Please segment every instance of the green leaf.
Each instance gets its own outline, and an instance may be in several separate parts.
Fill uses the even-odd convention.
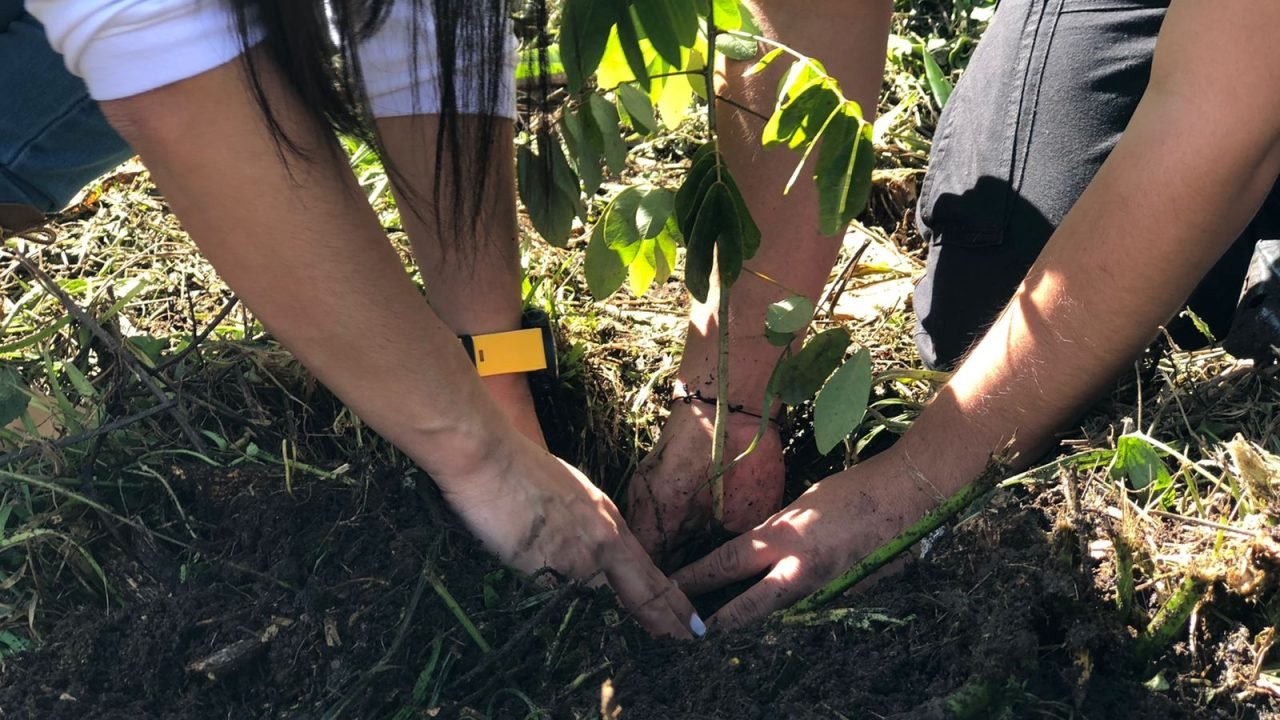
[[[587,80],[595,71],[603,57],[612,26],[620,19],[625,8],[624,0],[565,0],[560,31],[560,55],[565,68],[568,87],[571,93],[581,93]]]
[[[715,244],[725,256],[720,277],[731,282],[736,280],[743,261],[754,256],[759,247],[761,235],[737,186],[712,144],[706,144],[695,153],[692,167],[675,198],[675,215],[681,230],[688,239],[694,234],[697,221],[710,196],[712,187],[721,186],[730,203],[718,211],[717,219],[724,223],[732,223],[726,228],[731,232],[718,238]],[[704,300],[705,296],[700,297],[695,289],[701,290],[701,262],[707,258],[697,257],[694,262],[698,272],[689,286],[699,300]],[[696,251],[691,239],[688,246],[691,252]],[[706,248],[698,245],[696,252],[705,252]],[[687,270],[685,279],[688,285],[690,274]]]
[[[693,48],[697,43],[702,26],[698,6],[706,0],[663,0],[670,9],[674,31],[679,41],[684,48]],[[635,0],[639,4],[643,4],[647,0]]]
[[[529,80],[541,77],[544,72],[548,75],[552,76],[566,72],[560,56],[560,49],[558,45],[552,45],[545,48],[546,54],[546,66],[544,70],[540,49],[531,47],[521,50],[519,53],[515,77],[517,81]]]
[[[742,61],[750,60],[759,55],[760,50],[759,43],[754,40],[733,35],[721,34],[717,36],[717,49],[720,53],[733,60]],[[740,30],[760,37],[763,33],[750,8],[741,2],[737,2],[739,15],[737,27],[725,28],[731,30]],[[717,10],[717,19],[721,15]]]
[[[612,200],[597,224],[605,226],[605,239],[608,246],[615,250],[636,244],[641,238],[636,219],[637,211],[646,189],[633,186],[623,190]]]
[[[620,18],[616,26],[617,37],[626,61],[640,88],[646,91],[650,89],[650,78],[648,68],[649,63],[640,41],[640,36],[642,28],[633,8],[629,8],[622,18]]]
[[[759,44],[754,40],[732,35],[722,34],[716,36],[716,47],[718,52],[731,60],[740,61],[752,60],[759,52]]]
[[[674,246],[682,247],[685,246],[685,237],[680,229],[674,213],[668,221],[659,237],[668,237]]]
[[[803,89],[815,81],[828,81],[824,66],[819,61],[811,59],[807,62],[801,61],[793,62],[780,84],[777,95],[779,106],[789,98],[794,97]]]
[[[739,277],[745,258],[743,226],[738,203],[735,198],[735,194],[727,182],[721,182],[712,187],[706,201],[716,213],[715,220],[719,228],[716,244],[717,254],[717,268],[719,275],[721,292],[727,292]],[[728,181],[727,171],[724,176]]]
[[[673,200],[670,191],[649,186],[630,186],[617,194],[606,209],[599,224],[606,225],[606,238],[610,247],[615,248],[656,237],[665,230],[672,213]]]
[[[157,338],[147,335],[139,335],[126,338],[128,343],[139,350],[151,362],[152,366],[159,365],[162,353],[168,349],[169,344],[167,339]]]
[[[742,252],[744,259],[750,259],[755,255],[759,248],[762,236],[736,183],[731,174],[725,168],[722,173],[723,180],[727,185],[737,211],[738,221],[741,227],[742,244]]]
[[[6,425],[21,416],[28,406],[31,398],[24,380],[16,370],[4,364],[0,364],[0,428]]]
[[[1211,345],[1217,344],[1217,339],[1208,323],[1199,315],[1189,307],[1185,307],[1181,314],[1189,319],[1197,330],[1207,341]]]
[[[606,44],[605,53],[595,74],[595,80],[599,88],[612,89],[625,82],[632,82],[637,80],[636,74],[630,66],[630,61],[627,55],[628,51],[623,47],[619,28],[627,23],[621,22],[613,28]],[[657,55],[652,50],[651,45],[646,41],[640,40],[641,51],[645,58],[652,56],[656,61]],[[648,51],[643,50],[648,45]]]
[[[31,646],[30,641],[15,634],[8,630],[0,631],[0,649],[0,657],[19,654],[28,650]]]
[[[836,370],[817,395],[814,406],[814,425],[815,439],[819,452],[825,455],[852,433],[861,423],[867,409],[872,382],[872,375],[870,353],[866,348],[862,348]]]
[[[602,300],[614,294],[626,280],[628,272],[627,267],[617,251],[609,247],[605,237],[605,222],[598,222],[592,232],[585,256],[584,269],[589,289],[594,297]]]
[[[575,111],[566,110],[562,116],[561,123],[562,133],[579,175],[585,192],[589,195],[594,195],[600,187],[604,176],[603,142],[587,107],[580,107]]]
[[[1171,477],[1163,461],[1152,446],[1144,439],[1130,435],[1124,435],[1117,440],[1115,461],[1112,471],[1113,475],[1127,477],[1131,488],[1135,490],[1143,490],[1151,486],[1158,488],[1167,487],[1171,482]]]
[[[855,105],[845,105],[824,131],[814,174],[819,196],[820,231],[829,237],[841,234],[850,222],[865,208],[871,187],[871,176],[875,159],[871,124],[863,123]]]
[[[683,43],[677,31],[677,20],[672,7],[672,0],[635,0],[632,10],[641,27],[657,52],[667,63],[681,69],[683,64],[682,49]],[[683,3],[690,0],[678,0]]]
[[[674,212],[674,195],[669,191],[662,188],[640,188],[641,197],[635,211],[635,224],[638,235],[641,239],[655,238],[665,229]]]
[[[953,87],[928,49],[922,45],[919,49],[923,59],[928,84],[937,104],[940,109],[944,109],[953,90]]]
[[[714,18],[717,28],[724,30],[739,30],[742,26],[743,18],[739,0],[713,0],[711,7],[714,13]],[[698,0],[701,7],[707,7],[703,0]]]
[[[775,332],[766,328],[765,332],[765,336],[767,340],[772,346],[780,348],[789,346],[795,339],[795,333],[781,333]]]
[[[705,192],[704,184],[708,175],[715,170],[717,162],[714,144],[708,143],[699,148],[694,154],[690,169],[677,193],[675,200],[676,217],[681,231],[687,237],[691,234],[693,223],[696,218],[696,213]]]
[[[659,263],[656,238],[640,240],[638,252],[629,267],[629,284],[632,294],[638,297],[642,296],[657,276]]]
[[[682,50],[682,61],[675,65],[668,65],[661,57],[653,67],[652,76],[667,75],[661,78],[653,77],[651,94],[663,125],[669,129],[675,129],[689,117],[695,96],[694,80],[701,84],[701,77],[690,76],[685,70],[692,70],[693,56],[689,51]]]
[[[873,185],[873,176],[876,160],[874,141],[874,126],[870,123],[863,123],[859,131],[855,160],[848,195],[841,222],[842,229],[846,226],[866,209]]]
[[[840,104],[839,96],[829,81],[823,78],[816,78],[808,84],[797,89],[796,94],[786,97],[771,116],[762,133],[762,142],[767,149],[784,146],[794,149],[801,149],[816,140],[820,131]]]
[[[710,184],[700,200],[691,232],[687,234],[688,245],[686,260],[686,284],[693,296],[700,302],[706,302],[709,293],[710,277],[717,249],[721,254],[719,268],[722,285],[731,285],[741,267],[741,229],[733,199],[727,186],[713,175],[709,176]]]
[[[676,262],[677,246],[681,241],[673,219],[670,219],[663,231],[654,239],[656,250],[656,273],[654,281],[659,284],[666,283],[674,270]]]
[[[578,214],[581,201],[576,178],[560,146],[560,141],[545,129],[539,133],[534,143],[525,144],[519,149],[517,159],[517,176],[519,193],[535,228],[546,241],[557,247],[564,247],[571,233],[573,220]]]
[[[744,73],[744,77],[749,77],[763,71],[786,51],[782,47],[772,49],[768,52],[756,63]]]
[[[629,83],[621,85],[617,88],[617,96],[631,122],[633,128],[638,132],[645,135],[651,135],[657,130],[657,123],[652,103],[648,95],[640,90],[637,86]]]
[[[550,157],[550,168],[552,172],[552,181],[555,187],[559,191],[561,198],[571,206],[575,217],[586,218],[586,206],[583,201],[579,178],[570,165],[566,157],[560,140],[547,131],[546,151]]]
[[[610,170],[614,175],[621,175],[627,168],[626,162],[628,153],[628,148],[619,133],[620,118],[615,106],[599,94],[592,94],[588,101],[594,124],[602,139],[604,154]]]
[[[840,363],[851,341],[849,333],[842,328],[833,328],[817,335],[807,342],[801,350],[779,366],[776,389],[782,402],[789,405],[798,405],[813,397]]]
[[[765,319],[766,329],[775,333],[784,334],[792,334],[801,330],[806,327],[812,318],[815,310],[814,305],[807,297],[800,295],[793,295],[770,305],[766,310]]]
[[[82,371],[72,362],[63,362],[61,367],[77,392],[84,398],[93,398],[97,396],[97,392]],[[148,336],[140,336],[154,343],[159,343],[161,347],[157,348],[157,358],[160,351],[167,348],[168,342],[162,340],[158,341]],[[128,343],[136,345],[133,338],[127,338]],[[153,367],[156,362],[153,358],[148,357]]]
[[[671,215],[671,192],[660,188],[632,186],[619,193],[606,208],[593,230],[587,249],[586,272],[589,288],[595,297],[602,299],[611,295],[630,277],[632,292],[638,296],[655,280],[666,281],[675,262],[675,240],[665,231]],[[665,213],[665,217],[659,218],[653,215]]]

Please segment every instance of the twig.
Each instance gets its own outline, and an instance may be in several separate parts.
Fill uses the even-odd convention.
[[[88,441],[131,425],[171,409],[175,403],[171,398],[162,403],[140,412],[110,422],[88,431],[46,443],[40,443],[0,456],[0,468],[38,455],[44,450],[49,448],[58,449]]]
[[[994,487],[997,480],[1005,471],[1006,465],[1001,461],[993,458],[981,475],[972,483],[944,501],[914,524],[857,563],[849,570],[818,591],[798,603],[783,616],[787,617],[814,611],[837,597],[895,559],[917,542],[934,531]]]
[[[16,252],[15,256],[25,270],[32,274],[47,291],[54,295],[74,318],[107,346],[125,366],[129,368],[144,386],[162,403],[169,402],[169,398],[148,374],[135,357],[122,347],[120,343],[58,286],[57,282],[37,266],[25,255]],[[207,454],[207,449],[203,441],[175,402],[167,409],[195,450],[201,454]]]
[[[853,272],[859,264],[861,259],[872,243],[872,239],[868,238],[849,259],[839,273],[837,283],[833,285],[830,295],[827,299],[828,315],[834,317],[837,303],[839,298],[844,292]]]
[[[715,99],[719,102],[723,102],[743,112],[753,116],[767,123],[770,120],[770,116],[761,113],[749,107],[735,101],[725,95],[716,94]]]
[[[744,265],[742,270],[748,274],[756,277],[763,281],[789,293],[791,295],[802,295],[804,294],[761,272],[749,268]]]
[[[203,341],[207,339],[235,308],[238,303],[238,298],[232,297],[224,307],[204,329],[194,336],[191,343],[177,354],[154,367],[154,372],[160,372],[180,362],[195,350]]]
[[[1249,538],[1255,537],[1256,533],[1204,519],[1156,510],[1147,510],[1148,514],[1189,524],[1208,528],[1242,537]]]

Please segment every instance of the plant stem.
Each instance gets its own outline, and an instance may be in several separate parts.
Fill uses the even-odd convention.
[[[729,408],[729,331],[730,287],[721,273],[718,288],[717,332],[718,344],[717,388],[716,408],[711,460],[712,470],[711,491],[715,523],[722,524],[724,517],[724,489],[725,455]],[[716,113],[715,70],[717,60],[716,43],[718,32],[715,22],[714,0],[707,0],[708,11],[707,22],[707,59],[703,70],[707,88],[708,104],[707,119],[709,136],[716,145],[715,152],[719,156]],[[717,269],[721,260],[717,247]]]
[[[1189,618],[1208,588],[1206,583],[1189,573],[1177,590],[1159,610],[1143,634],[1137,639],[1136,654],[1143,662],[1149,662],[1173,642],[1174,638],[1186,628]]]
[[[921,519],[885,544],[862,559],[849,570],[819,590],[798,603],[783,616],[788,617],[807,612],[812,612],[837,597],[889,563],[917,542],[937,529],[994,487],[997,480],[1004,472],[1005,464],[994,457],[981,475],[973,482],[924,515]]]
[[[712,458],[713,480],[711,486],[714,516],[717,523],[722,523],[724,518],[724,474],[727,470],[724,463],[729,409],[729,343],[728,330],[730,297],[728,288],[722,284],[719,290],[719,304],[717,318],[717,329],[719,342],[717,378],[718,386],[715,419],[715,429],[712,450]]]

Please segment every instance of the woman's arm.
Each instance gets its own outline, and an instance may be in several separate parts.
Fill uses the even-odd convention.
[[[1280,48],[1274,36],[1280,25],[1280,5],[1270,0],[1174,1],[1159,39],[1151,83],[1124,137],[1046,248],[999,319],[912,428],[892,450],[826,480],[761,526],[675,576],[684,590],[695,594],[771,568],[770,576],[720,611],[714,619],[729,625],[746,622],[791,603],[817,588],[919,517],[928,507],[978,476],[991,456],[1011,441],[1023,465],[1143,349],[1258,210],[1280,173]]]
[[[226,281],[286,347],[369,424],[429,472],[474,532],[507,562],[527,571],[549,566],[585,580],[602,571],[623,602],[651,631],[687,637],[693,608],[652,564],[624,525],[612,503],[583,477],[517,432],[482,387],[453,333],[433,314],[413,286],[359,190],[332,136],[307,116],[264,56],[257,56],[266,92],[285,131],[307,154],[302,158],[276,146],[237,61],[158,89],[103,103],[108,118],[141,155],[183,224]]]

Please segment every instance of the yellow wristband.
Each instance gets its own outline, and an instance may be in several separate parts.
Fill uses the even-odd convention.
[[[556,364],[554,343],[550,331],[544,328],[533,328],[512,331],[470,336],[465,335],[458,337],[475,365],[481,377],[505,374],[535,372],[554,368]]]

